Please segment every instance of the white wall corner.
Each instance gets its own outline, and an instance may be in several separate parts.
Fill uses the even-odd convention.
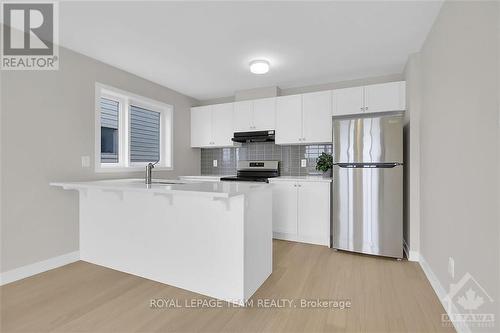
[[[453,302],[450,309],[448,305],[445,301],[447,294],[447,292],[433,271],[430,266],[421,254],[419,257],[419,263],[426,276],[439,299],[444,309],[447,313],[450,318],[454,318],[454,315],[460,313]],[[472,333],[470,329],[465,322],[452,321],[455,329],[459,333]]]
[[[80,260],[80,256],[79,251],[69,253],[65,254],[45,260],[24,266],[6,272],[0,273],[0,286],[26,278],[43,272],[63,266]]]
[[[406,240],[403,240],[403,245],[404,253],[405,253],[408,260],[409,261],[419,262],[419,255],[418,251],[411,250]]]

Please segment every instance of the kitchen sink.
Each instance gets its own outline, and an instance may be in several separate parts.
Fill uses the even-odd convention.
[[[187,184],[184,182],[168,181],[152,181],[152,184],[159,184],[170,185],[174,185]]]

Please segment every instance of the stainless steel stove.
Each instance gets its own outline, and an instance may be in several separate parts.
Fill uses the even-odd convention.
[[[279,161],[238,161],[237,168],[237,176],[233,177],[224,177],[219,180],[224,181],[239,181],[262,182],[268,182],[268,178],[277,177],[279,176]]]

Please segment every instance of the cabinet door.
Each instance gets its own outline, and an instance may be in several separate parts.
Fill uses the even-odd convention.
[[[323,91],[321,92],[310,93],[302,95],[303,103],[303,143],[332,143],[332,102],[331,91]]]
[[[364,88],[362,87],[355,87],[353,88],[349,88],[334,90],[332,96],[333,94],[333,115],[341,115],[362,113],[364,106],[364,98],[363,100]]]
[[[298,182],[298,235],[301,240],[305,242],[310,243],[329,246],[330,242],[330,183],[324,182]]]
[[[391,111],[404,110],[406,109],[405,96],[405,81],[395,82],[382,84],[370,85],[365,87],[365,112],[378,112]]]
[[[297,188],[295,182],[274,182],[273,185],[273,232],[282,233],[293,235],[297,234]]]
[[[253,108],[253,101],[240,101],[234,103],[234,132],[244,132],[253,130],[252,118]]]
[[[234,145],[231,139],[233,136],[233,103],[223,104],[213,105],[212,112],[212,127],[213,145],[219,147],[230,146]]]
[[[289,96],[277,97],[276,110],[276,131],[275,138],[276,144],[289,144],[302,143],[302,95],[291,95]]]
[[[275,130],[276,105],[276,98],[266,98],[264,99],[253,100],[253,122],[254,130]]]
[[[211,146],[212,138],[212,106],[204,106],[200,107],[195,107],[191,108],[191,147],[204,147]]]

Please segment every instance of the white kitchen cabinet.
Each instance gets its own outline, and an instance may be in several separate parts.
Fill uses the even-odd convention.
[[[364,87],[355,87],[351,88],[339,89],[333,91],[332,95],[333,99],[333,115],[342,115],[362,113],[364,110]]]
[[[334,90],[332,95],[333,97],[333,115],[342,115],[377,112],[406,110],[405,81],[398,82],[394,82],[357,87]]]
[[[279,97],[277,101],[276,118],[276,144],[302,144],[325,143],[332,141],[332,129],[331,125],[332,107],[331,91],[323,91],[319,92]]]
[[[191,147],[203,147],[210,146],[212,141],[212,106],[203,106],[199,107],[195,107],[191,108]]]
[[[237,132],[253,131],[268,130],[274,130],[275,128],[276,98],[268,98],[253,100],[234,102],[234,131]]]
[[[277,181],[270,179],[273,186],[273,238],[321,245],[330,246],[330,182],[317,182],[290,180],[285,181],[281,180]]]
[[[292,95],[286,96],[278,97],[276,103],[276,129],[275,140],[276,144],[291,144],[302,143],[302,95]]]
[[[253,107],[253,122],[254,130],[274,130],[276,126],[275,124],[276,112],[276,98],[267,98],[254,100]]]
[[[364,90],[365,112],[378,112],[406,110],[405,95],[405,81],[400,82],[395,82],[380,84],[366,86]]]
[[[234,103],[234,114],[233,112],[234,120],[234,132],[242,132],[251,131],[253,126],[252,120],[253,116],[252,117],[253,109],[253,101],[240,101]]]
[[[227,104],[222,104],[198,107],[191,108],[191,147],[224,147],[233,145],[231,139],[233,135],[233,103],[225,103]]]
[[[294,235],[297,234],[298,227],[297,226],[297,213],[298,215],[297,206],[297,188],[295,182],[280,182],[278,183],[273,183],[273,232],[277,233]]]
[[[213,105],[212,112],[212,138],[213,145],[219,147],[230,146],[234,145],[231,139],[233,136],[233,103],[226,103],[224,104]]]
[[[305,143],[319,143],[332,142],[332,104],[331,91],[322,91],[320,92],[310,93],[302,95],[302,103],[303,107],[302,114],[303,129],[302,140]]]
[[[330,183],[322,182],[298,182],[298,235],[303,242],[318,244],[329,246],[330,240]]]

